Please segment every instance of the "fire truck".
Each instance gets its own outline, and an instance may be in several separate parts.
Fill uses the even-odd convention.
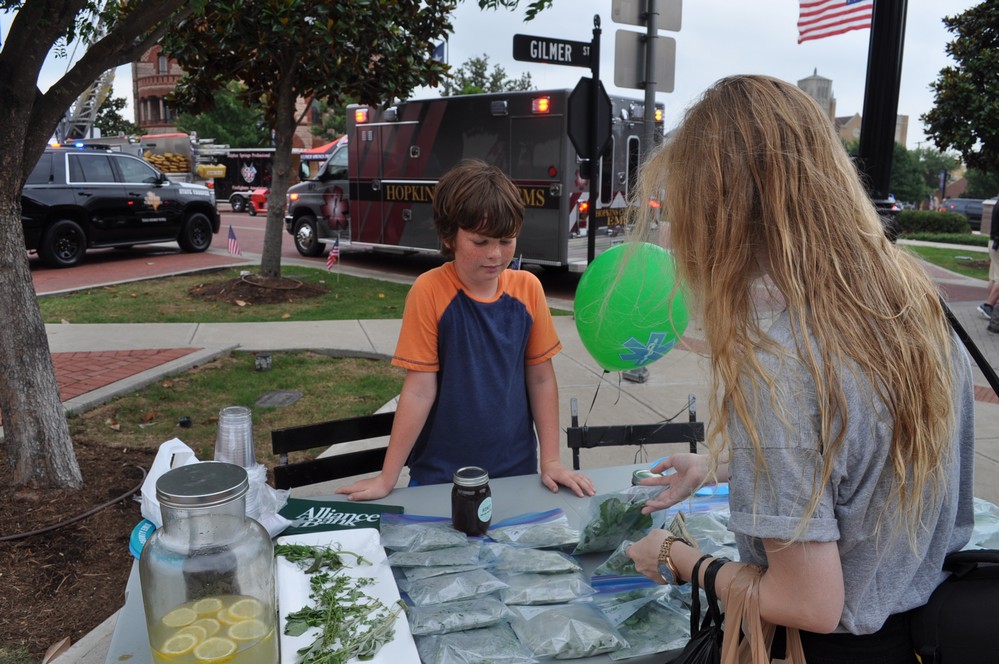
[[[433,226],[431,203],[437,179],[463,159],[475,158],[500,167],[521,190],[526,212],[516,251],[522,263],[581,272],[586,267],[588,233],[594,233],[597,253],[623,240],[630,198],[647,146],[642,146],[646,116],[643,101],[612,96],[612,129],[605,155],[588,169],[578,156],[568,133],[567,108],[570,91],[558,89],[457,96],[408,101],[381,107],[354,105],[347,108],[347,132],[314,178],[289,188],[285,224],[301,255],[321,256],[325,245],[339,239],[341,246],[391,252],[439,252],[440,246]],[[597,201],[590,201],[589,169],[599,181]],[[662,106],[652,111],[658,138],[662,136]]]

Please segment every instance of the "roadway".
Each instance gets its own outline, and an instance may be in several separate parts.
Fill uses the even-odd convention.
[[[139,246],[125,250],[109,249],[88,251],[82,263],[72,268],[52,269],[43,266],[36,255],[29,254],[29,265],[36,292],[40,295],[54,294],[114,283],[147,279],[177,274],[247,265],[258,265],[263,248],[266,216],[230,212],[227,205],[221,212],[222,221],[220,230],[207,253],[183,253],[175,243]],[[443,259],[429,254],[391,254],[352,249],[344,245],[341,249],[342,269],[348,267],[362,274],[409,281],[428,269],[441,264]],[[550,299],[571,302],[580,274],[547,270],[537,270]],[[326,257],[302,257],[295,248],[292,238],[282,226],[281,266],[304,265],[324,270]],[[229,255],[227,248],[228,229],[231,225],[240,245],[242,257]]]

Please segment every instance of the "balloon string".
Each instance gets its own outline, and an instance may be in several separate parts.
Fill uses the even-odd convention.
[[[596,400],[602,383],[603,383],[603,376],[601,376],[599,380],[592,399],[591,404],[584,420],[583,427],[587,426],[588,419],[595,405]],[[603,374],[606,375],[610,371],[604,370]]]

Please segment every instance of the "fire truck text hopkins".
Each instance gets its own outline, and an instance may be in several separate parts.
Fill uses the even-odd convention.
[[[384,184],[385,202],[424,203],[432,203],[435,185],[429,184]],[[519,190],[525,206],[541,208],[547,204],[547,189],[543,187],[529,187],[519,186]]]

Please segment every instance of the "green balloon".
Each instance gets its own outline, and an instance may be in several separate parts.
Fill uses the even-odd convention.
[[[678,341],[688,325],[688,311],[680,290],[674,291],[676,277],[674,260],[669,252],[654,243],[619,244],[599,255],[587,268],[580,279],[574,299],[575,324],[585,348],[605,371],[624,371],[648,365],[666,354]]]

